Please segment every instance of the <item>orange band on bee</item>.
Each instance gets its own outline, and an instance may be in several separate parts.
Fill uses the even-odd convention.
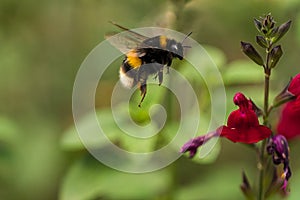
[[[161,48],[165,49],[167,45],[167,37],[162,35],[159,37],[160,43]]]
[[[139,58],[137,53],[136,50],[132,49],[134,50],[130,50],[127,54],[126,53],[127,59],[128,64],[134,68],[137,68],[141,66],[142,62],[143,61]]]

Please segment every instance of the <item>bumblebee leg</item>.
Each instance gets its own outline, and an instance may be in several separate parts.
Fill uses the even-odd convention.
[[[138,103],[138,107],[141,107],[141,103],[142,103],[146,95],[147,90],[147,86],[146,82],[148,77],[147,70],[146,72],[147,68],[146,68],[142,65],[139,69],[137,76],[138,83],[138,87],[141,93],[142,98],[141,99],[139,105]]]
[[[158,63],[154,63],[153,66],[153,70],[156,71],[155,80],[158,76],[159,86],[162,84],[163,79],[163,75],[164,65]]]
[[[167,74],[169,74],[169,69],[172,63],[172,62],[171,58],[168,62],[166,68],[167,66]]]
[[[147,91],[147,86],[146,81],[144,82],[139,82],[139,90],[140,88],[142,98],[141,99],[139,105],[138,103],[138,107],[141,107],[141,103],[142,103],[146,95]]]
[[[157,75],[159,80],[159,86],[162,84],[163,80],[163,67],[158,73]]]
[[[169,70],[170,66],[167,65],[166,68],[167,66],[167,70],[166,74],[169,74]]]

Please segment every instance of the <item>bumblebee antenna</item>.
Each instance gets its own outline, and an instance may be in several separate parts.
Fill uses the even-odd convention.
[[[143,39],[143,40],[148,39],[146,37],[129,29],[122,26],[118,24],[113,21],[107,21],[110,23],[113,25],[114,25],[119,28],[123,30],[123,31],[127,31],[135,35],[136,36],[137,36]]]
[[[188,33],[182,41],[181,44],[183,44],[183,42],[193,33],[191,32],[189,33]]]

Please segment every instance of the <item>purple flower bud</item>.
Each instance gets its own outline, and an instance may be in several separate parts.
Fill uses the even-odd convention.
[[[202,136],[201,136],[194,138],[188,141],[188,142],[184,144],[180,151],[182,153],[188,152],[188,150],[190,154],[189,157],[192,158],[193,158],[197,151],[198,147],[200,147],[204,142],[204,138],[206,137]]]
[[[267,146],[267,151],[269,155],[272,155],[274,165],[275,164],[276,165],[283,164],[283,169],[284,171],[281,177],[284,181],[283,186],[280,188],[285,192],[286,192],[286,188],[288,183],[288,181],[292,174],[289,165],[289,148],[288,143],[286,139],[283,135],[276,135],[272,137],[271,137],[269,142]]]
[[[192,139],[188,141],[188,142],[183,145],[180,151],[182,153],[188,152],[188,150],[190,154],[189,157],[192,158],[193,158],[197,152],[197,149],[209,140],[214,137],[218,136],[218,133],[216,132],[212,132],[207,134],[206,134]]]

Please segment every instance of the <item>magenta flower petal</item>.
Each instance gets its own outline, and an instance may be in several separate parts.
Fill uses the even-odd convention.
[[[281,114],[278,124],[277,128],[277,132],[280,134],[285,136],[287,140],[300,136],[300,84],[300,74],[299,74],[293,78],[288,89],[292,94],[296,96],[296,99],[293,100],[286,103],[283,108]]]
[[[291,101],[287,103],[284,106],[282,110],[279,122],[277,127],[277,131],[278,133],[283,135],[288,139],[292,139],[298,136],[300,136],[300,97],[299,95],[296,100]]]
[[[292,80],[290,84],[288,91],[289,89],[289,93],[290,92],[296,96],[300,96],[300,74],[297,74]]]
[[[242,129],[230,128],[226,126],[223,126],[218,129],[218,131],[220,134],[220,136],[225,137],[233,142],[247,143],[248,144],[256,143],[264,139],[268,138],[271,134],[271,130],[265,126],[259,125],[260,126],[250,127],[247,129]]]

